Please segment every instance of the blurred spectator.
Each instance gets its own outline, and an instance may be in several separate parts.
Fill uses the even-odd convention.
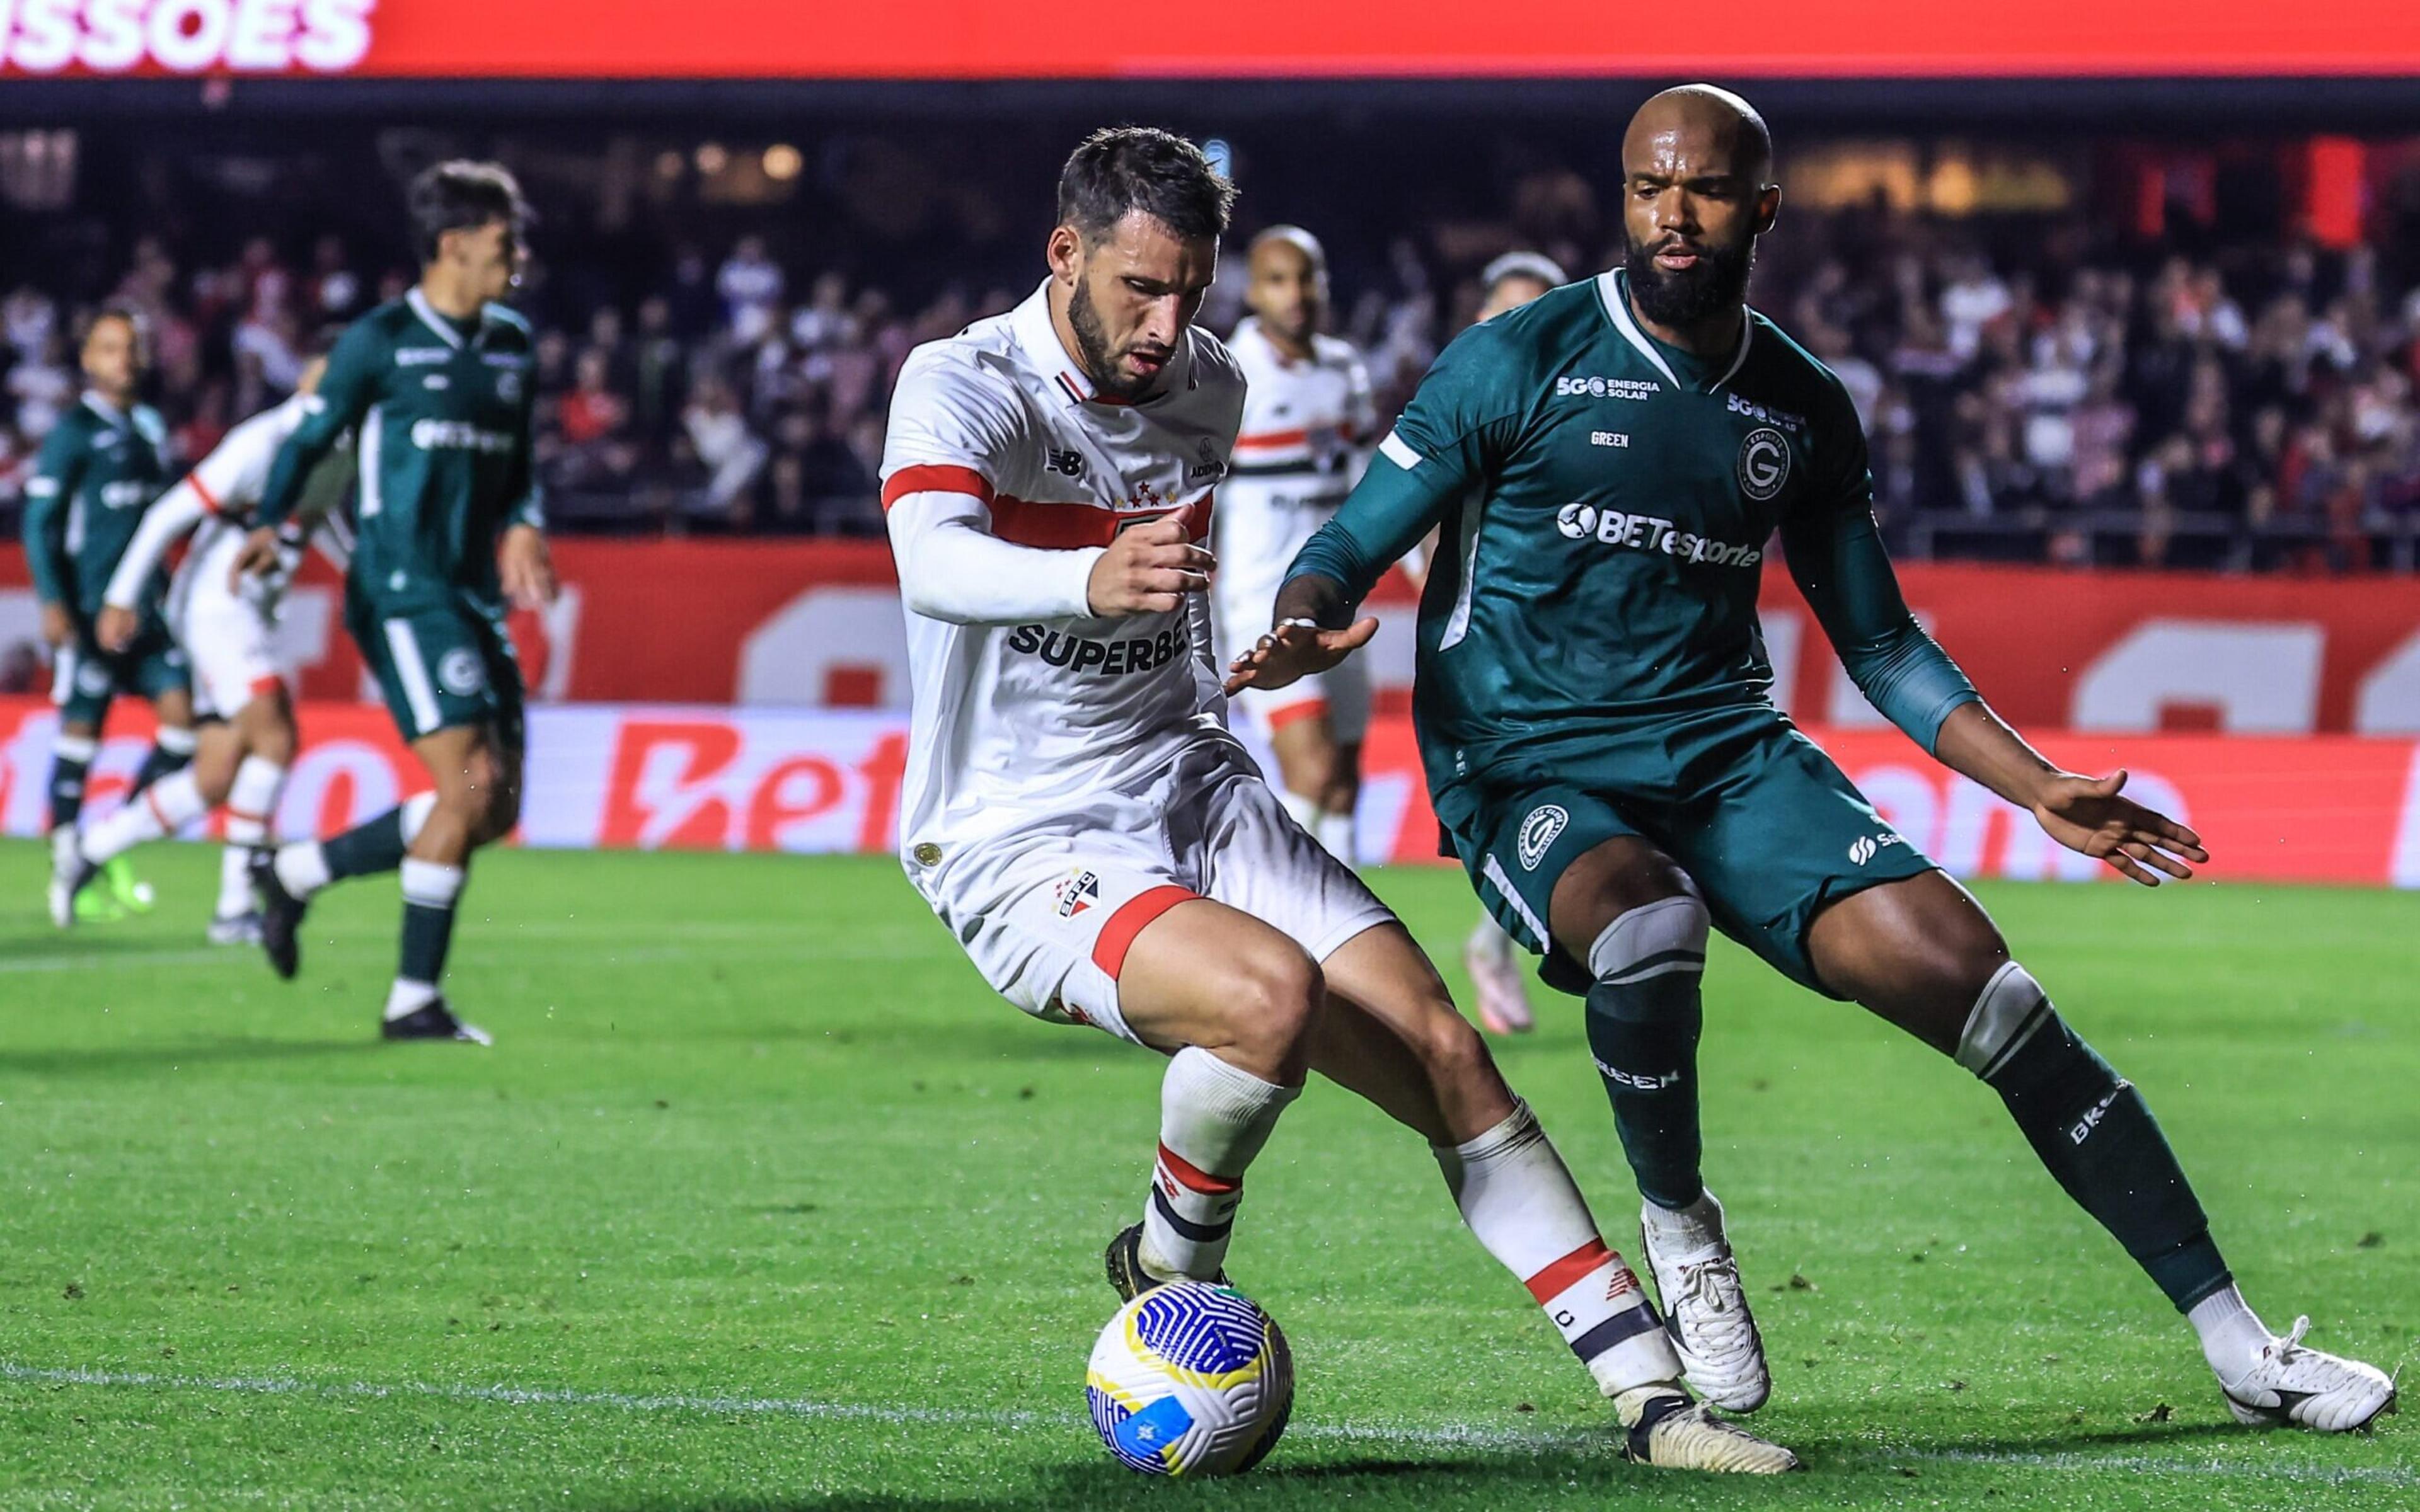
[[[767,462],[769,448],[750,429],[729,385],[719,378],[702,378],[683,416],[684,428],[696,458],[710,473],[705,491],[693,511],[703,517],[743,530],[752,523],[751,489]]]

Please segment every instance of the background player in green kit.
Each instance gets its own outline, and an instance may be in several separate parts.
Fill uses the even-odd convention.
[[[347,621],[401,732],[431,776],[435,789],[329,841],[291,844],[256,861],[264,947],[280,976],[291,978],[299,965],[298,926],[308,897],[333,880],[399,869],[405,905],[398,971],[385,1005],[382,1031],[388,1039],[488,1040],[451,1012],[440,984],[470,853],[508,834],[518,820],[524,741],[522,681],[504,621],[508,600],[535,606],[552,599],[555,586],[532,467],[532,332],[525,319],[498,302],[516,281],[527,212],[514,178],[498,164],[448,162],[423,172],[410,187],[409,211],[423,275],[413,289],[350,325],[333,349],[311,412],[287,441],[271,471],[243,568],[273,571],[311,467],[349,429],[359,437],[357,537],[347,580]]]
[[[140,627],[122,652],[105,652],[95,640],[94,627],[111,577],[152,501],[176,480],[164,422],[156,410],[137,401],[146,361],[142,332],[132,314],[107,309],[91,319],[80,354],[87,389],[46,438],[25,494],[22,529],[44,637],[54,654],[53,696],[61,721],[54,748],[50,820],[54,861],[49,902],[54,922],[64,929],[95,903],[103,912],[147,905],[147,889],[136,890],[123,857],[103,872],[111,895],[78,894],[76,841],[85,782],[110,703],[119,693],[136,693],[153,702],[159,733],[126,801],[136,802],[152,782],[190,763],[196,745],[188,669],[163,618],[166,574],[155,574],[137,607]]]
[[[1351,616],[1381,572],[1435,524],[1444,539],[1420,608],[1416,715],[1436,812],[1483,899],[1517,938],[1546,956],[1545,980],[1586,998],[1589,1039],[1642,1195],[1645,1247],[1693,1387],[1734,1412],[1761,1405],[1771,1381],[1714,1200],[1701,1182],[1695,1064],[1707,931],[1716,925],[1804,986],[1867,1006],[1992,1085],[2051,1173],[2189,1317],[2237,1419],[2338,1430],[2366,1427],[2395,1399],[2383,1373],[2268,1330],[2240,1296],[2198,1202],[2142,1097],[2067,1026],[1972,897],[1901,838],[1775,706],[1754,609],[1765,548],[1776,532],[1792,575],[1861,691],[1940,761],[2034,815],[2052,838],[2149,885],[2208,858],[2191,831],[2122,797],[2124,772],[2098,779],[2056,769],[1999,720],[1907,610],[1875,530],[1865,443],[1849,396],[1831,373],[1744,302],[1755,246],[1780,208],[1765,124],[1736,95],[1693,85],[1654,97],[1623,140],[1625,266],[1471,329],[1442,355],[1346,505],[1300,552],[1278,598],[1273,634],[1235,665],[1230,687],[1279,686],[1365,644],[1376,624]]]

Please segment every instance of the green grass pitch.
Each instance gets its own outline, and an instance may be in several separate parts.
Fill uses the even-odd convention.
[[[1255,1169],[1232,1269],[1290,1330],[1302,1379],[1294,1429],[1266,1467],[1234,1483],[1147,1485],[1109,1461],[1082,1417],[1082,1361],[1112,1304],[1096,1255],[1138,1204],[1156,1123],[1156,1061],[1089,1031],[1032,1024],[992,996],[885,860],[510,853],[481,861],[458,937],[454,999],[499,1037],[493,1050],[375,1042],[397,905],[391,882],[334,891],[313,913],[303,978],[280,985],[249,950],[210,950],[198,938],[216,854],[165,846],[141,856],[164,902],[153,918],[56,936],[39,918],[39,848],[0,849],[0,1507],[761,1508],[1195,1507],[2409,1507],[2420,1504],[2420,1418],[2341,1441],[2232,1428],[2180,1320],[2040,1172],[1986,1089],[1852,1009],[1806,996],[1725,946],[1711,974],[1705,1065],[1710,1178],[1726,1200],[1778,1378],[1761,1427],[1802,1451],[1812,1473],[1760,1484],[1657,1474],[1620,1463],[1605,1408],[1523,1292],[1461,1229],[1421,1145],[1334,1088],[1314,1088]],[[2246,887],[1987,887],[2023,959],[2163,1115],[2253,1302],[2279,1328],[2308,1311],[2318,1342],[2397,1368],[2420,1353],[2420,896]],[[1571,1159],[1616,1244],[1636,1247],[1633,1202],[1572,1003],[1543,1000],[1544,1027],[1497,1054]],[[1452,872],[1391,871],[1375,878],[1454,979],[1471,902]]]

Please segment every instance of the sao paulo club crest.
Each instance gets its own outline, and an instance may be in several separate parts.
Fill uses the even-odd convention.
[[[1783,488],[1791,468],[1791,452],[1786,439],[1780,431],[1771,426],[1760,426],[1745,437],[1735,469],[1742,490],[1749,500],[1760,502],[1771,500]]]
[[[1525,871],[1534,872],[1547,851],[1567,826],[1570,814],[1559,805],[1547,804],[1534,810],[1522,821],[1517,839],[1518,860]]]

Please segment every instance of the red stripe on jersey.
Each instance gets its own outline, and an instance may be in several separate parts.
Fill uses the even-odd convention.
[[[1107,547],[1125,527],[1173,515],[1184,521],[1189,540],[1202,540],[1209,534],[1213,498],[1209,493],[1183,509],[1148,515],[1122,513],[1086,502],[1026,501],[1003,494],[989,501],[995,536],[1019,546],[1063,549]]]
[[[212,494],[195,471],[188,474],[184,481],[193,490],[209,514],[216,516],[224,514],[221,503]]]
[[[1306,429],[1295,429],[1238,437],[1234,444],[1236,450],[1273,448],[1302,444],[1310,440],[1310,432]]]
[[[1202,1170],[1177,1155],[1162,1142],[1158,1147],[1158,1159],[1163,1168],[1178,1182],[1193,1192],[1203,1195],[1218,1196],[1232,1194],[1240,1190],[1241,1179],[1216,1176]]]
[[[1616,1257],[1600,1236],[1590,1241],[1527,1279],[1527,1286],[1537,1302],[1544,1304]]]
[[[1105,921],[1094,946],[1092,955],[1096,965],[1112,980],[1118,979],[1126,956],[1139,933],[1150,923],[1179,903],[1195,899],[1200,895],[1183,887],[1171,884],[1150,888],[1125,903]]]
[[[989,503],[995,499],[992,485],[981,474],[970,468],[948,465],[919,465],[903,468],[884,482],[881,493],[882,507],[887,511],[901,498],[919,492],[939,492],[970,495]]]
[[[254,698],[265,698],[283,689],[283,680],[280,675],[272,673],[254,679],[249,686],[248,691]]]

